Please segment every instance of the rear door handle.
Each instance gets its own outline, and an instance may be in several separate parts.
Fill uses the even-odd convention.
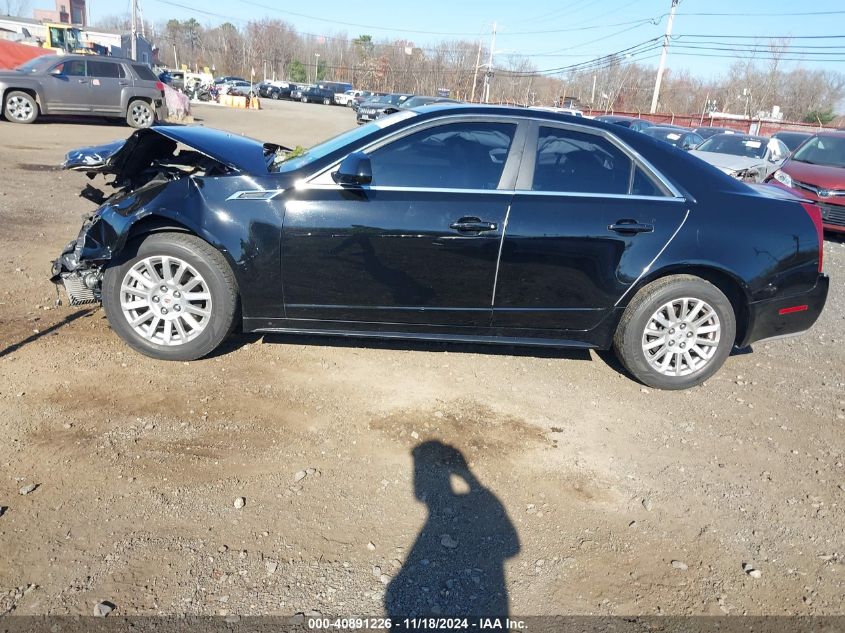
[[[449,225],[451,229],[461,232],[476,232],[495,231],[497,228],[497,224],[491,222],[483,221],[479,218],[475,217],[461,217],[458,221],[454,222]]]
[[[125,86],[129,85],[129,82],[127,81],[120,81],[119,84],[121,86]]]
[[[625,219],[621,219],[614,223],[609,225],[608,229],[615,232],[626,234],[631,234],[653,232],[655,227],[651,224],[640,223],[634,220]]]
[[[88,80],[86,79],[79,79],[77,83],[84,84],[88,83]]]

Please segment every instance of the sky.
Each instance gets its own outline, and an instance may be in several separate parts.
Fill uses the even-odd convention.
[[[657,65],[662,36],[666,27],[671,0],[424,0],[420,1],[398,0],[316,0],[309,3],[275,0],[140,0],[144,19],[157,23],[173,18],[184,20],[193,17],[203,24],[217,24],[227,20],[240,25],[249,20],[267,17],[283,19],[302,32],[327,35],[347,34],[351,39],[366,32],[375,38],[408,39],[423,47],[447,39],[485,40],[489,47],[493,22],[496,26],[495,56],[527,55],[540,71],[566,67],[630,48],[628,60]],[[804,51],[786,54],[801,61],[787,61],[785,67],[800,65],[813,68],[828,68],[845,73],[845,0],[816,0],[807,4],[790,0],[680,0],[674,23],[667,67],[677,70],[686,69],[703,79],[723,75],[737,55],[736,42],[765,45],[771,37],[790,37],[792,47],[802,47]],[[128,14],[129,0],[89,0],[92,22],[107,15]],[[53,3],[48,0],[35,0],[32,7],[50,7]],[[817,39],[818,35],[840,35],[840,39]]]

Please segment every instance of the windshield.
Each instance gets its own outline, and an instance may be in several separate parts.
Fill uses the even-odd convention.
[[[760,159],[764,158],[767,150],[767,139],[756,137],[744,137],[737,135],[716,135],[707,140],[695,149],[697,150]]]
[[[283,154],[278,154],[270,168],[270,171],[281,173],[294,171],[312,162],[320,159],[346,146],[354,143],[394,123],[417,115],[411,112],[397,113],[366,124],[338,135],[306,150],[299,149]]]
[[[805,143],[793,154],[792,159],[804,163],[836,167],[845,168],[845,137],[823,136],[816,136]]]
[[[25,62],[16,67],[15,70],[28,73],[34,73],[45,69],[52,64],[56,62],[57,58],[55,55],[41,55]]]

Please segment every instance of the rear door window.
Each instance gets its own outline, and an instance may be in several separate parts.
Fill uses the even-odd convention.
[[[602,136],[568,129],[540,126],[532,185],[533,191],[570,193],[619,194],[658,196],[664,195],[650,176],[616,145]]]
[[[138,64],[133,64],[132,67],[137,76],[142,80],[156,81],[157,77],[149,67],[144,65]]]
[[[93,61],[88,61],[88,76],[102,78],[123,78],[125,74],[121,65],[113,62]]]

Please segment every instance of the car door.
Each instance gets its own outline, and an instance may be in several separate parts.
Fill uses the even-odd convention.
[[[609,132],[572,124],[541,123],[533,125],[526,141],[525,151],[503,241],[493,312],[494,327],[564,330],[588,330],[594,328],[612,309],[657,256],[685,220],[687,211],[685,200]]]
[[[129,85],[124,68],[120,63],[111,61],[89,60],[87,64],[87,73],[90,83],[90,101],[93,112],[108,114],[123,114],[122,96],[123,88]]]
[[[313,320],[471,327],[489,327],[497,258],[518,162],[517,122],[509,119],[456,117],[447,122],[430,122],[364,149],[371,162],[372,184],[352,187],[333,184],[331,167],[298,190],[294,199],[285,203],[282,254],[285,305],[287,318]]]
[[[90,84],[86,72],[86,60],[74,59],[69,59],[56,64],[50,71],[44,82],[44,94],[48,112],[67,112],[74,113],[90,111]]]

